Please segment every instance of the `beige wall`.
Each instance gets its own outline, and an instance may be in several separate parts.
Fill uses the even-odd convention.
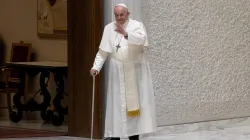
[[[11,44],[15,42],[19,42],[21,39],[25,42],[32,43],[33,52],[35,52],[37,61],[60,61],[67,62],[67,41],[65,40],[45,39],[41,39],[37,37],[37,27],[36,23],[37,15],[37,0],[0,0],[0,34],[2,34],[4,40],[7,46],[6,51],[6,60],[8,61],[10,57],[10,52]],[[34,79],[31,81],[29,81],[29,91],[31,95],[38,89],[38,79]],[[55,92],[55,85],[52,77],[51,77],[49,89],[51,92]],[[1,113],[2,115],[6,115],[5,113]]]
[[[37,13],[37,5],[36,7],[37,1],[35,0],[1,0],[0,3],[0,13],[1,21],[0,26],[1,24],[0,30],[2,35],[6,42],[7,46],[7,61],[9,58],[10,50],[10,46],[12,42],[18,42],[21,40],[32,43],[33,44],[33,48],[37,55],[37,59],[38,61],[42,60],[63,61],[67,61],[67,44],[66,40],[57,40],[39,39],[37,36],[37,27],[36,23]]]

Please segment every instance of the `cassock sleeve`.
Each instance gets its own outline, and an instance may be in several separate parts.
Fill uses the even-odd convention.
[[[105,26],[103,34],[99,48],[100,49],[106,52],[107,52],[111,53],[112,51],[112,46],[111,46],[109,38],[110,38],[110,26]]]
[[[128,34],[128,44],[132,44],[144,46],[148,46],[148,42],[146,30],[143,24],[143,23],[140,22],[138,26],[139,27],[136,27],[133,31],[129,32],[127,32]]]
[[[103,34],[99,48],[99,50],[96,55],[92,69],[94,69],[98,71],[98,74],[102,68],[104,63],[107,58],[107,57],[112,50],[112,46],[111,46],[109,41],[110,31],[108,27],[106,25],[103,32]]]
[[[98,71],[98,74],[102,68],[104,63],[107,58],[108,54],[109,53],[101,50],[99,50],[96,55],[92,69],[94,69]]]

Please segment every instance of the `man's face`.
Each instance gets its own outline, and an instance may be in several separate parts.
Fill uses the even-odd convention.
[[[114,13],[117,24],[118,23],[122,25],[128,20],[129,14],[129,13],[126,8],[125,8],[121,6],[118,6],[114,8]]]

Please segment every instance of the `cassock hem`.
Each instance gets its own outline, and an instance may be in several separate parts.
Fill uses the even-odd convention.
[[[143,135],[147,134],[154,133],[157,131],[157,128],[156,128],[153,130],[140,132],[130,133],[126,135],[113,135],[105,134],[104,137],[118,137],[123,138],[132,136],[137,135]]]

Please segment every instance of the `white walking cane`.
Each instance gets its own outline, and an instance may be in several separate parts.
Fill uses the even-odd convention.
[[[91,127],[91,140],[93,140],[93,130],[94,116],[94,106],[95,92],[95,78],[96,74],[95,74],[91,77],[93,77],[93,82],[92,97],[92,112]],[[101,140],[105,140],[110,138],[104,138]]]
[[[93,83],[92,96],[92,113],[91,126],[91,140],[93,140],[93,124],[94,120],[93,122],[94,118],[94,105],[95,91],[95,75],[93,75]]]

